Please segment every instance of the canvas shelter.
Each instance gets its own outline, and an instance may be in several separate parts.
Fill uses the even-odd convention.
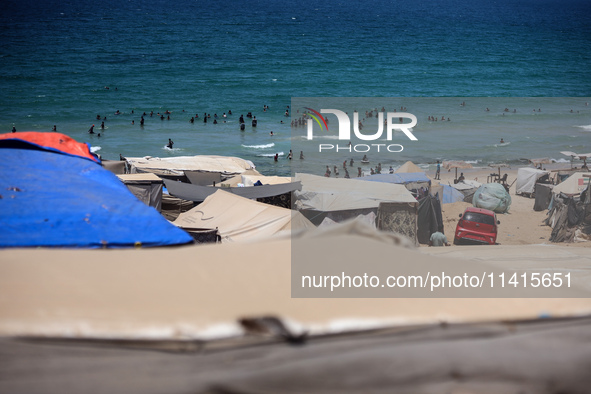
[[[321,233],[315,230],[306,237],[254,243],[122,251],[86,250],[0,250],[0,287],[6,300],[0,309],[0,346],[2,353],[0,392],[21,393],[46,392],[88,392],[163,393],[283,392],[287,386],[294,392],[536,392],[585,392],[591,383],[589,338],[591,305],[588,263],[591,253],[590,248],[487,246],[409,249],[395,244],[393,238],[377,232],[342,227]],[[377,266],[384,265],[392,276],[405,267],[454,275],[463,272],[490,272],[501,267],[521,272],[578,272],[570,290],[575,298],[541,298],[515,297],[513,286],[504,289],[510,298],[428,298],[387,296],[376,298],[294,298],[290,295],[292,251],[300,250],[314,264],[324,263],[317,251],[330,251],[331,260],[344,264],[360,261],[361,272],[374,273]],[[301,343],[288,342],[307,332]],[[460,261],[460,270],[448,270]]]
[[[147,156],[142,158],[136,157],[128,157],[125,159],[129,167],[129,173],[146,172],[152,172],[158,175],[167,175],[184,176],[186,171],[193,171],[213,173],[219,173],[223,177],[228,177],[243,173],[249,170],[255,170],[255,165],[250,161],[235,157],[231,157],[207,155],[199,155],[197,156],[183,156],[162,158]]]
[[[556,195],[562,193],[569,195],[573,195],[580,194],[588,185],[591,178],[591,173],[587,172],[576,172],[568,177],[568,178],[553,188],[553,194]]]
[[[423,172],[414,172],[410,173],[379,174],[375,174],[359,178],[352,178],[356,180],[400,184],[404,185],[409,191],[423,189],[428,193],[431,185],[431,179]]]
[[[535,186],[535,194],[534,211],[540,211],[548,209],[553,195],[552,190],[554,186],[550,184],[536,183]]]
[[[224,187],[228,186],[233,187],[238,187],[240,184],[247,187],[252,186],[259,182],[263,185],[273,185],[291,183],[292,179],[291,177],[275,176],[268,176],[257,174],[241,174],[224,180],[221,186]]]
[[[294,192],[294,206],[315,224],[319,225],[327,217],[336,222],[342,222],[372,212],[376,214],[378,228],[389,231],[393,231],[405,234],[416,242],[416,210],[419,203],[403,185],[379,182],[361,182],[353,179],[320,177],[308,174],[296,174],[295,179],[302,183],[302,190]]]
[[[530,194],[534,193],[537,180],[545,176],[550,174],[551,172],[529,167],[518,168],[516,184],[516,194],[523,194],[525,193]]]
[[[115,175],[101,166],[98,158],[91,153],[87,144],[80,143],[63,134],[26,132],[0,135],[0,188],[2,196],[0,200],[0,247],[39,247],[106,248],[176,245],[193,242],[189,235],[171,224],[154,209],[139,201]]]
[[[139,173],[137,174],[121,174],[117,176],[138,199],[147,205],[153,207],[160,212],[162,206],[163,180],[153,173]]]
[[[265,198],[282,195],[300,189],[301,185],[299,182],[285,183],[270,185],[243,187],[224,187],[202,186],[196,185],[164,179],[167,190],[170,195],[186,200],[197,202],[203,201],[210,195],[221,189],[227,192],[251,199]]]
[[[258,239],[266,239],[286,231],[314,228],[314,225],[299,212],[258,202],[218,189],[215,193],[207,197],[204,202],[190,210],[181,214],[173,223],[177,226],[188,230],[196,228],[209,229],[218,229],[223,242],[237,242]]]
[[[397,173],[424,173],[424,170],[423,170],[412,162],[413,161],[407,161],[394,172]]]

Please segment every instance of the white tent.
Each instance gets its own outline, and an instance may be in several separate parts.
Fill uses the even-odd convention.
[[[185,156],[162,158],[148,156],[141,158],[127,157],[126,160],[130,168],[130,173],[145,172],[151,172],[163,175],[184,175],[184,171],[198,171],[219,173],[226,176],[241,174],[248,170],[255,170],[255,165],[250,161],[235,157],[213,156],[200,155],[198,156]]]
[[[241,184],[245,186],[253,186],[258,180],[264,185],[272,185],[289,183],[293,182],[291,177],[272,176],[257,175],[253,175],[241,174],[225,180],[222,183],[222,185],[227,185],[233,187],[235,187]]]
[[[518,168],[516,184],[516,194],[527,193],[533,193],[535,189],[535,184],[537,180],[545,175],[551,174],[549,173],[551,172],[529,167]]]
[[[219,189],[213,194],[207,197],[204,202],[192,209],[180,215],[173,223],[179,227],[188,229],[193,228],[202,228],[213,229],[217,228],[223,241],[244,241],[258,238],[265,239],[284,231],[311,228],[315,226],[299,212],[288,209],[257,202]]]
[[[380,202],[418,203],[412,195],[403,185],[378,182],[359,182],[355,180],[342,178],[329,178],[306,174],[296,174],[295,180],[302,182],[302,190],[294,192],[295,205],[298,210],[312,210],[324,212],[351,210],[369,208],[377,208]]]
[[[579,194],[586,188],[589,183],[591,177],[591,173],[578,172],[573,174],[564,181],[558,185],[553,188],[553,193],[556,194],[562,193],[569,194]]]

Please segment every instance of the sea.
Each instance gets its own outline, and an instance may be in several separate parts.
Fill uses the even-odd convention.
[[[408,159],[429,170],[437,160],[465,160],[479,167],[501,162],[516,165],[527,164],[527,159],[546,157],[565,163],[572,159],[560,152],[591,153],[591,3],[587,0],[430,0],[309,1],[109,0],[4,0],[0,21],[0,132],[57,130],[91,146],[92,151],[109,161],[125,157],[166,157],[200,155],[236,156],[252,161],[260,172],[267,175],[289,175],[299,171],[323,175],[327,167],[353,158],[358,163],[365,153],[347,150],[334,157],[312,154],[319,144],[300,147],[302,128],[291,128],[291,121],[302,115],[292,102],[296,97],[360,98],[360,117],[373,108],[404,109],[418,118],[413,130],[418,142],[397,134],[393,142],[405,147],[402,151],[380,155],[381,166],[397,168]],[[364,119],[366,130],[376,129],[375,118]],[[245,130],[239,128],[239,115],[246,117]],[[248,112],[258,119],[254,128]],[[166,146],[170,138],[174,143],[172,149]],[[373,163],[362,168],[366,174]]]

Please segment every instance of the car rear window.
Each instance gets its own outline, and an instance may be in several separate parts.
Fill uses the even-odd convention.
[[[463,220],[476,222],[485,224],[489,225],[493,225],[495,224],[493,216],[487,215],[481,213],[473,212],[468,212],[463,215]]]

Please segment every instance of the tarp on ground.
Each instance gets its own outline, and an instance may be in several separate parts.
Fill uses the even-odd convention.
[[[302,189],[294,193],[295,205],[298,210],[313,210],[323,212],[339,211],[372,208],[378,208],[380,202],[393,202],[417,204],[416,200],[408,190],[403,185],[378,182],[360,182],[354,179],[320,177],[308,174],[299,173],[295,176],[296,181],[301,181]]]
[[[257,239],[266,239],[282,232],[290,230],[297,230],[314,228],[314,225],[299,212],[258,202],[232,194],[219,188],[215,193],[206,198],[204,202],[190,210],[181,214],[173,223],[182,228],[197,228],[218,229],[223,242],[236,242]]]
[[[214,172],[219,173],[225,176],[230,176],[240,174],[248,170],[255,170],[255,165],[250,161],[235,157],[215,156],[199,155],[197,156],[183,156],[162,158],[146,156],[142,158],[136,157],[126,157],[126,160],[130,167],[130,173],[143,172],[152,172],[161,175],[184,175],[184,171],[191,171]]]
[[[0,139],[0,227],[0,247],[67,247],[90,248],[177,245],[193,242],[188,234],[172,225],[154,209],[139,201],[115,175],[104,168],[92,158],[83,157],[69,153],[63,154],[55,149],[43,150],[36,144],[15,148]]]
[[[243,197],[251,199],[271,197],[291,192],[296,190],[300,190],[301,186],[299,182],[272,185],[268,185],[245,187],[236,187],[222,188],[210,186],[202,186],[190,184],[164,179],[164,182],[170,195],[186,200],[198,202],[204,201],[210,195],[221,189],[227,192]]]
[[[553,194],[557,195],[561,193],[572,195],[581,193],[588,185],[590,181],[591,177],[591,173],[587,172],[576,172],[568,177],[566,180],[557,185],[553,189]]]
[[[423,170],[416,165],[411,161],[407,161],[400,167],[394,172],[397,173],[420,173],[425,171]]]
[[[534,193],[535,189],[535,185],[538,179],[546,175],[548,176],[551,172],[529,167],[518,168],[515,194],[528,193]]]
[[[20,132],[0,134],[0,140],[3,147],[18,147],[24,145],[24,147],[36,147],[48,151],[57,152],[64,155],[68,155],[85,158],[98,163],[102,163],[98,156],[91,152],[89,144],[79,142],[64,134],[53,132],[49,133],[29,131],[30,132]]]

